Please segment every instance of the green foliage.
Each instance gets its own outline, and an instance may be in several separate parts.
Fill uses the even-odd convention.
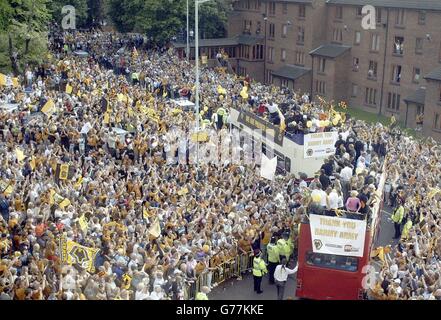
[[[2,2],[0,6],[0,10],[2,14],[0,21],[1,30],[0,35],[0,71],[8,73],[12,71],[16,74],[22,71],[25,65],[31,63],[37,63],[41,62],[47,50],[47,25],[51,17],[47,4],[47,0],[11,0],[7,3]],[[13,64],[11,59],[12,53],[17,53],[17,64]]]
[[[153,38],[154,41],[160,44],[168,42],[173,36],[177,36],[181,30],[185,30],[186,26],[186,0],[109,0],[109,7],[108,14],[117,28],[121,32],[130,32],[143,33]],[[201,38],[215,38],[224,37],[226,33],[227,14],[230,9],[231,0],[213,0],[199,6],[199,26]],[[194,0],[189,0],[189,10],[190,28],[194,31]]]

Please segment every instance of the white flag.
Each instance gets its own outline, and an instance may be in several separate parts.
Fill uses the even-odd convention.
[[[277,157],[272,158],[274,159],[269,159],[266,155],[262,153],[261,162],[261,177],[265,178],[269,180],[273,180],[276,171],[277,163]]]

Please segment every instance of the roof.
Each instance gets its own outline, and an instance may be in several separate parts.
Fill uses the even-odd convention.
[[[410,103],[414,103],[418,104],[423,105],[425,104],[426,88],[422,87],[418,89],[410,95],[404,99],[405,102]]]
[[[277,70],[272,72],[272,75],[277,77],[281,77],[289,79],[295,80],[301,77],[311,71],[311,69],[301,67],[293,65],[286,65]]]
[[[239,44],[252,45],[260,43],[263,43],[264,37],[260,35],[253,36],[249,35],[238,35],[238,36],[230,38],[201,39],[199,41],[199,47],[206,47],[229,46],[234,46]],[[176,48],[186,48],[186,42],[174,42],[173,45]],[[195,45],[194,41],[190,42],[190,47],[194,47]]]
[[[316,55],[331,58],[335,58],[343,54],[347,51],[351,49],[351,46],[347,46],[332,44],[326,44],[317,48],[310,52],[311,55]]]
[[[438,67],[430,72],[429,74],[424,77],[426,80],[430,80],[441,81],[441,67]]]
[[[441,0],[327,0],[327,4],[348,5],[353,5],[360,6],[371,5],[379,7],[401,8],[405,9],[426,10],[441,10]]]

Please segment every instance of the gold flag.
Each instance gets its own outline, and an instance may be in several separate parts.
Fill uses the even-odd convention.
[[[17,159],[20,163],[21,162],[25,159],[25,156],[22,150],[18,148],[15,149]]]
[[[59,203],[59,207],[62,209],[63,209],[71,204],[70,200],[66,198],[64,198],[64,200]]]
[[[19,83],[18,78],[12,78],[12,83],[15,88],[19,87]]]
[[[69,167],[71,167],[67,164],[61,164],[60,166],[59,175],[59,179],[63,180],[67,180],[68,179]]]
[[[36,167],[36,160],[34,156],[33,155],[29,163],[32,170],[34,171]]]
[[[5,75],[1,73],[0,74],[0,86],[6,86],[7,79],[6,75]]]
[[[79,223],[80,227],[83,232],[86,232],[88,228],[88,223],[84,215],[82,215],[79,219]]]
[[[159,220],[157,217],[154,222],[151,226],[149,230],[149,233],[152,237],[157,238],[160,236],[161,232],[161,230]]]
[[[83,177],[81,175],[80,177],[77,181],[74,186],[75,189],[79,189],[81,186],[83,181]]]
[[[109,124],[110,122],[110,116],[108,112],[107,111],[104,115],[103,123],[105,124]]]
[[[66,90],[65,90],[67,94],[71,94],[73,89],[73,87],[71,85],[67,84],[66,86]]]
[[[46,103],[41,110],[44,114],[48,116],[52,114],[54,111],[55,104],[52,99],[49,99]]]
[[[96,272],[95,271],[95,262],[96,256],[100,249],[86,247],[79,244],[73,241],[69,240],[61,236],[59,245],[60,247],[60,256],[62,263],[66,263],[70,265],[79,265],[83,268],[92,273]]]

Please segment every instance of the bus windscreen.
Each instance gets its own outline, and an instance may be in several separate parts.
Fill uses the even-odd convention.
[[[322,268],[339,270],[351,272],[357,272],[358,268],[358,263],[359,259],[357,257],[345,256],[333,255],[329,254],[315,253],[309,250],[306,254],[306,262],[308,265]]]

